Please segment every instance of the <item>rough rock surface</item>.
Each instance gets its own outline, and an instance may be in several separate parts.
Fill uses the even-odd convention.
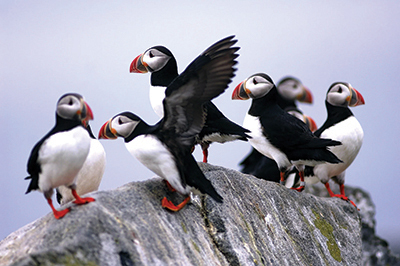
[[[207,196],[197,197],[177,214],[162,209],[160,202],[165,195],[176,203],[180,202],[184,197],[168,191],[164,182],[157,178],[142,182],[133,182],[111,191],[102,191],[91,194],[97,201],[83,206],[66,205],[72,207],[72,211],[60,220],[56,220],[51,213],[16,231],[0,242],[0,265],[159,265],[360,265],[362,257],[361,224],[360,214],[350,203],[334,198],[322,198],[306,193],[299,193],[275,183],[268,182],[221,167],[200,163],[202,169],[224,199],[224,204],[217,203]]]
[[[362,261],[361,265],[370,266],[375,266],[400,265],[400,256],[392,253],[386,241],[375,235],[375,227],[376,223],[375,218],[375,206],[369,194],[361,189],[347,186],[346,185],[345,190],[346,195],[352,199],[360,210],[362,226]],[[308,186],[305,191],[314,195],[322,197],[330,197],[324,186],[321,183],[313,186]],[[337,188],[336,184],[332,183],[330,188]],[[335,193],[339,193],[339,191],[335,191]]]

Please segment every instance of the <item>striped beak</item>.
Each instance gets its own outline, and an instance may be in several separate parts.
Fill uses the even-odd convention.
[[[310,117],[306,115],[304,115],[304,119],[307,126],[309,127],[310,131],[315,132],[318,128],[314,120]]]
[[[245,84],[246,80],[237,85],[232,94],[232,100],[246,100],[250,98],[248,93],[246,91]]]
[[[143,54],[141,54],[135,58],[132,62],[130,66],[130,73],[146,73],[148,72],[147,68],[147,64],[144,62],[143,61]]]
[[[312,93],[311,92],[308,88],[303,86],[302,89],[302,93],[299,94],[296,98],[299,102],[310,103],[314,102],[313,101]]]
[[[111,127],[111,123],[112,119],[111,119],[105,123],[101,128],[99,132],[98,138],[101,139],[116,139],[117,137],[116,133],[117,134],[116,130]]]
[[[356,106],[365,104],[365,102],[363,96],[355,89],[351,87],[350,88],[350,94],[346,99],[349,104],[350,107],[354,107]]]
[[[93,113],[89,105],[82,99],[81,100],[81,108],[77,113],[81,118],[82,123],[86,128],[89,120],[93,120]]]

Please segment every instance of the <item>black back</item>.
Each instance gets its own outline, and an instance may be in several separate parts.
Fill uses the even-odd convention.
[[[266,95],[258,99],[253,99],[249,114],[254,116],[258,116],[264,131],[264,134],[273,145],[280,150],[285,153],[289,160],[297,160],[304,159],[321,161],[325,161],[333,163],[337,163],[341,162],[334,154],[327,150],[327,146],[333,146],[340,145],[340,142],[327,139],[321,139],[315,136],[309,129],[306,124],[283,110],[277,105],[276,100],[277,91],[275,87]]]

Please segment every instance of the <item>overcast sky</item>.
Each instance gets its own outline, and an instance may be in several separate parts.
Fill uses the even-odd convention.
[[[23,179],[27,176],[26,165],[30,152],[35,143],[53,127],[56,102],[61,95],[68,92],[77,92],[83,95],[93,110],[95,120],[91,123],[96,135],[103,123],[118,112],[131,110],[153,125],[158,119],[150,105],[148,97],[149,75],[129,74],[129,65],[136,56],[151,46],[164,45],[172,51],[177,59],[180,72],[202,51],[221,38],[235,34],[241,47],[237,74],[227,92],[214,101],[223,113],[232,120],[241,124],[251,101],[232,101],[230,97],[233,89],[240,81],[257,72],[266,72],[276,82],[285,75],[297,76],[313,92],[314,105],[300,105],[301,109],[315,120],[319,126],[325,121],[326,113],[324,102],[327,89],[334,81],[350,82],[364,97],[366,104],[352,109],[365,131],[364,143],[357,158],[347,171],[346,184],[363,188],[370,193],[376,206],[377,234],[392,243],[400,242],[400,228],[398,224],[400,213],[400,198],[397,166],[400,153],[398,104],[400,77],[400,1],[284,1],[219,1],[14,1],[2,0],[0,4],[0,119],[1,123],[0,160],[0,240],[17,229],[51,211],[42,194],[37,192],[24,195],[29,182]],[[123,140],[102,141],[107,153],[107,166],[100,190],[113,189],[132,181],[148,179],[155,176],[126,151]],[[211,164],[238,169],[238,163],[250,150],[249,144],[242,142],[211,145],[209,160]],[[194,155],[199,162],[202,158],[198,147]]]

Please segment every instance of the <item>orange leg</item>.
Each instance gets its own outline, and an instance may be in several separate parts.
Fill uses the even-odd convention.
[[[163,207],[169,210],[176,212],[180,210],[189,202],[190,198],[190,196],[186,197],[183,202],[176,206],[170,201],[165,197],[162,200],[162,207]]]
[[[284,172],[280,172],[280,184],[283,185],[285,184]]]
[[[51,197],[50,199],[49,197],[47,200],[53,212],[55,218],[58,219],[59,219],[65,216],[65,214],[69,212],[70,210],[69,208],[63,209],[65,210],[57,211],[54,207],[52,201]]]
[[[304,176],[304,171],[299,171],[300,179],[300,186],[297,188],[290,188],[295,190],[297,190],[295,191],[301,192],[303,191],[305,187]]]
[[[207,149],[203,149],[203,163],[207,163],[208,161],[208,149],[206,148]]]
[[[344,188],[344,184],[341,184],[340,186],[340,190],[341,194],[334,194],[330,187],[329,183],[327,182],[325,185],[326,188],[328,192],[331,197],[336,197],[341,198],[341,199],[349,202],[355,207],[359,210],[353,201],[352,201],[346,196],[345,195]]]
[[[172,187],[172,186],[168,181],[164,179],[164,181],[166,184],[168,188],[171,192],[175,192],[176,190],[176,189]]]
[[[76,200],[72,202],[78,205],[80,205],[95,201],[95,199],[90,197],[82,198],[78,195],[75,189],[71,189],[72,194],[75,198]]]

